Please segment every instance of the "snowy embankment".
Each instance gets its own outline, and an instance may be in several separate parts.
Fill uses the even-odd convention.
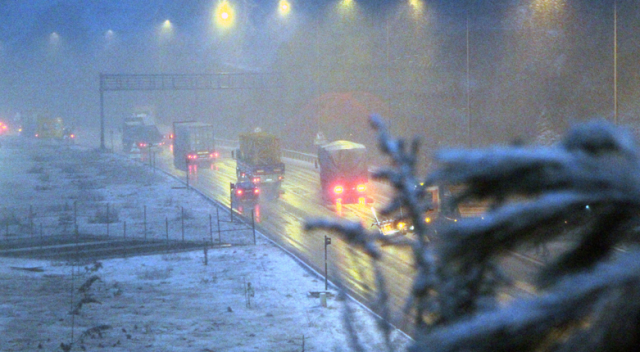
[[[374,350],[383,350],[382,340],[375,328],[375,321],[365,309],[349,301],[338,301],[332,290],[324,308],[320,299],[308,293],[323,290],[323,281],[261,236],[254,247],[252,239],[238,242],[244,244],[207,250],[206,258],[204,251],[105,260],[82,266],[32,259],[0,258],[0,337],[3,351],[61,350],[73,341],[72,351],[93,350],[124,351],[344,351],[349,349],[343,321],[343,304],[350,303],[355,313],[352,320],[363,341]],[[175,179],[159,173],[154,175],[146,166],[106,153],[8,137],[3,140],[0,155],[3,171],[0,175],[0,191],[6,216],[8,209],[35,206],[39,216],[65,208],[55,204],[81,201],[83,211],[89,216],[107,202],[118,209],[119,223],[112,228],[115,234],[125,220],[139,224],[142,204],[155,204],[154,210],[147,213],[149,223],[175,216],[183,208],[196,218],[201,214],[216,214],[216,208],[203,198],[185,191]],[[197,227],[207,228],[206,221],[200,225],[194,223],[186,235],[200,240],[202,233]],[[102,231],[100,225],[82,223],[84,231]],[[399,333],[394,336],[394,343],[403,347],[408,341]],[[14,225],[8,236],[15,236],[23,226]],[[0,231],[0,241],[6,238],[4,231]],[[92,284],[82,291],[82,284]],[[100,279],[92,282],[94,274]],[[77,308],[77,314],[69,314]]]

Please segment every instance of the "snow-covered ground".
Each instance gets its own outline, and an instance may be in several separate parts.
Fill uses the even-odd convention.
[[[350,351],[343,318],[345,304],[349,304],[354,313],[351,319],[362,342],[373,350],[384,350],[383,341],[375,326],[375,319],[366,309],[349,300],[338,300],[336,291],[330,289],[325,308],[319,298],[308,293],[325,289],[323,280],[259,234],[255,247],[249,232],[243,232],[235,245],[207,250],[206,264],[204,250],[188,252],[104,260],[75,266],[66,263],[30,259],[0,258],[0,351],[60,351],[73,341],[73,351]],[[150,222],[164,221],[166,214],[183,207],[194,216],[217,213],[214,205],[192,192],[185,192],[178,181],[138,163],[110,154],[77,147],[67,147],[40,141],[25,142],[9,135],[0,142],[0,194],[5,217],[9,210],[35,206],[44,220],[44,212],[69,211],[68,207],[54,205],[81,200],[79,212],[89,216],[108,202],[118,209],[118,224],[113,225],[114,234],[124,221],[139,224],[142,204],[156,204],[148,214]],[[78,218],[80,231],[86,233],[104,231],[104,225],[92,224],[85,218]],[[396,331],[392,341],[399,351],[408,343],[406,336]],[[0,250],[4,236],[19,236],[26,227],[14,225],[8,235],[0,229]],[[186,239],[201,239],[201,231],[194,230],[208,225],[191,224]],[[83,304],[76,315],[69,314],[84,298],[100,302]],[[78,289],[95,275],[99,278],[83,293]],[[50,224],[45,234],[59,232],[59,222]]]

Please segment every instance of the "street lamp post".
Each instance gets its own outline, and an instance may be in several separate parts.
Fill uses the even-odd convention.
[[[616,125],[618,124],[617,117],[618,113],[617,90],[617,1],[614,1],[614,63],[613,74],[614,82],[613,86],[614,100],[614,124]]]
[[[467,9],[466,24],[466,103],[467,125],[468,148],[472,148],[471,125],[470,99],[470,59],[469,36],[469,9]]]
[[[324,238],[324,252],[325,256],[324,260],[325,268],[325,291],[329,290],[328,289],[328,275],[327,256],[327,246],[331,244],[331,238],[325,235]]]

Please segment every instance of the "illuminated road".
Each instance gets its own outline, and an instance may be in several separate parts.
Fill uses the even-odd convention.
[[[265,235],[289,250],[320,273],[324,273],[324,235],[333,238],[328,250],[329,279],[334,282],[338,279],[351,290],[351,294],[363,302],[371,302],[371,295],[375,290],[373,271],[369,259],[361,252],[346,245],[336,235],[320,231],[304,232],[303,226],[305,219],[312,217],[333,217],[340,216],[352,220],[360,221],[368,228],[373,222],[370,205],[343,205],[341,209],[331,205],[323,206],[321,201],[319,175],[313,164],[291,159],[285,159],[286,173],[283,188],[284,192],[279,199],[271,201],[262,200],[255,210],[255,217],[257,225]],[[401,312],[406,298],[409,294],[413,277],[412,258],[410,250],[396,247],[383,247],[386,255],[381,264],[387,283],[394,316],[392,323],[398,326],[403,326],[405,321]],[[229,184],[236,181],[235,160],[230,158],[230,151],[223,151],[220,159],[210,168],[191,168],[189,175],[189,184],[207,196],[226,206],[229,206]],[[157,156],[156,163],[157,167],[186,181],[186,173],[173,167],[173,158],[168,147]],[[506,266],[518,277],[529,278],[535,261],[515,257],[506,262]],[[390,190],[388,186],[377,182],[370,182],[369,186],[376,208],[386,204]],[[529,285],[521,283],[520,290],[530,292]],[[319,281],[317,291],[324,291],[324,283]]]

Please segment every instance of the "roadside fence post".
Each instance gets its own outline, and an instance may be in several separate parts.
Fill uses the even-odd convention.
[[[230,220],[232,224],[234,220],[233,217],[233,188],[232,190],[230,186],[230,203],[229,207],[230,213]]]
[[[165,217],[165,229],[166,239],[167,253],[169,250],[169,239],[168,222],[168,217]]]
[[[181,207],[181,226],[182,238],[182,242],[184,242],[184,207]]]
[[[252,218],[252,222],[253,238],[254,245],[256,245],[256,237],[255,224],[254,211],[252,208],[251,214]]]
[[[106,230],[107,236],[108,238],[110,234],[109,230],[110,214],[109,215],[110,211],[109,203],[107,203],[106,206]]]
[[[41,249],[43,245],[43,226],[41,222],[40,224],[40,245]]]
[[[207,266],[208,264],[208,249],[206,241],[207,240],[203,241],[204,245],[204,265]]]
[[[34,206],[30,205],[29,212],[29,220],[30,234],[33,238],[34,231],[33,233],[33,207]]]
[[[76,243],[75,241],[76,247],[76,252],[75,265],[78,265],[79,261],[79,232],[77,224],[76,226],[74,226],[75,237]]]
[[[74,201],[74,209],[73,207],[74,215],[73,219],[74,225],[74,227],[77,226],[77,201]]]
[[[126,240],[127,230],[126,221],[127,220],[123,221],[123,236]]]
[[[255,295],[255,291],[253,287],[251,286],[251,282],[248,282],[246,288],[245,294],[247,299],[246,304],[247,307],[251,307],[251,297],[254,297]]]
[[[147,237],[147,208],[145,204],[144,206],[144,238],[146,241]]]
[[[217,221],[218,239],[220,246],[221,244],[221,235],[220,222],[219,213],[219,209],[220,208],[216,207]]]
[[[209,212],[209,233],[210,243],[213,244],[212,231],[212,216]]]

